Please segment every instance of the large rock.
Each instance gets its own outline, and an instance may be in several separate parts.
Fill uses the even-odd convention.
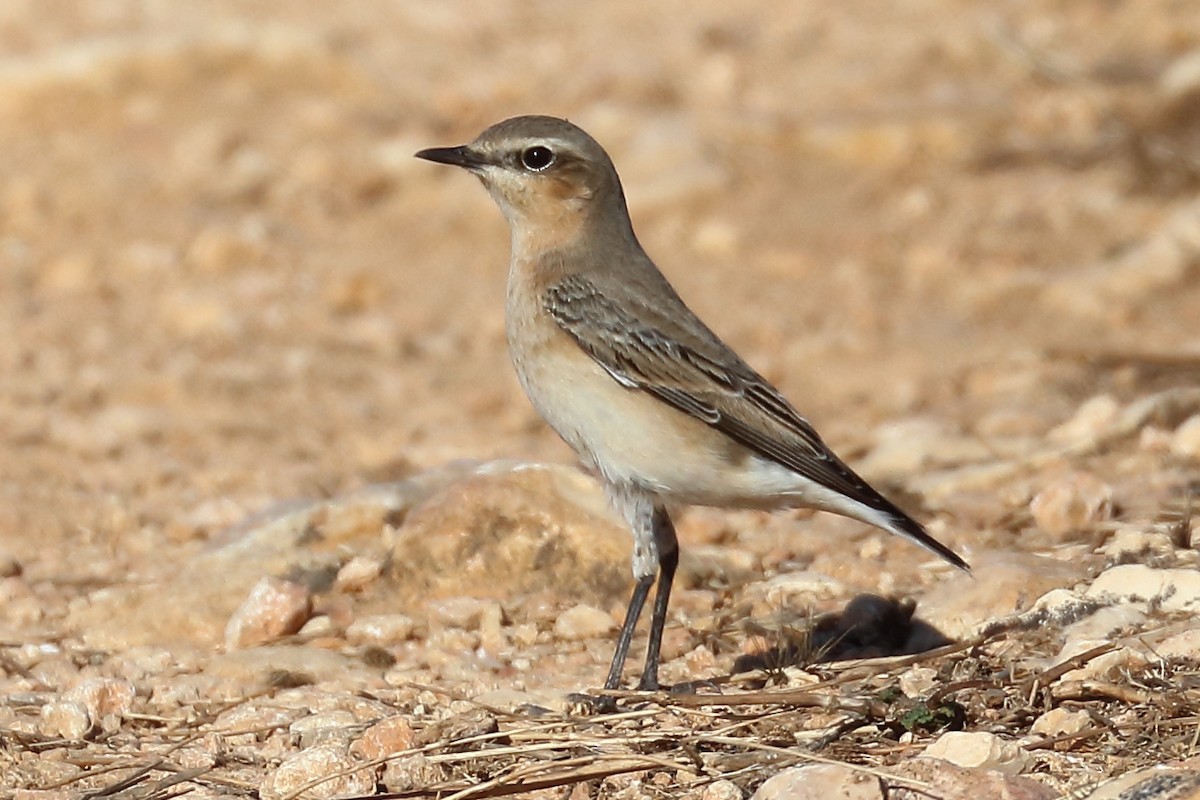
[[[597,483],[575,469],[548,465],[500,465],[449,484],[412,510],[395,536],[392,552],[393,574],[410,592],[438,596],[506,597],[521,592],[551,589],[560,597],[603,605],[625,597],[630,589],[630,536],[609,509]]]

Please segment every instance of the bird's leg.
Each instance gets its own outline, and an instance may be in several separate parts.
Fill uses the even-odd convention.
[[[606,483],[605,487],[610,500],[614,507],[628,522],[634,541],[631,566],[636,583],[618,639],[609,674],[604,689],[614,689],[619,687],[624,665],[638,621],[659,567],[659,552],[657,544],[656,527],[657,508],[652,495],[628,485]]]
[[[659,506],[654,509],[652,525],[658,560],[658,584],[655,596],[643,673],[638,685],[639,690],[658,690],[658,669],[662,636],[665,625],[672,585],[679,559],[678,543],[674,527],[665,508]]]
[[[654,573],[638,578],[628,606],[626,615],[617,642],[609,673],[605,683],[604,689],[616,689],[619,685],[628,652],[637,623],[648,596],[650,588],[654,581]]]

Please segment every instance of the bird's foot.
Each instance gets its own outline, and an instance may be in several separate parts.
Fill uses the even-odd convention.
[[[615,713],[619,710],[616,698],[610,695],[602,694],[591,694],[584,692],[575,692],[567,695],[566,699],[568,713],[580,716],[592,716]]]

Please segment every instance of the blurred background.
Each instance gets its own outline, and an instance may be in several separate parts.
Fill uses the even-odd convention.
[[[6,0],[0,21],[0,544],[32,574],[68,575],[84,586],[161,572],[187,546],[267,505],[410,476],[460,458],[572,459],[523,398],[506,359],[502,321],[508,230],[485,192],[468,176],[411,159],[419,147],[465,143],[493,121],[524,112],[568,116],[601,140],[619,166],[642,242],[692,306],[807,414],[834,445],[876,478],[909,478],[929,464],[886,454],[890,434],[970,444],[937,456],[951,461],[1042,438],[1096,395],[1123,403],[1165,387],[1194,385],[1200,367],[1200,8],[1191,0],[1111,2],[664,2],[335,3]],[[952,543],[987,540],[983,523],[951,536]]]

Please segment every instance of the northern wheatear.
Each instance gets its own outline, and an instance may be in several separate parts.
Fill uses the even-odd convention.
[[[715,335],[686,305],[643,250],[634,234],[618,174],[605,150],[582,129],[560,118],[524,115],[495,124],[468,145],[421,150],[418,158],[465,168],[482,181],[510,224],[512,247],[507,293],[506,326],[508,347],[521,384],[538,412],[601,478],[609,498],[631,527],[634,538],[632,566],[636,583],[604,687],[617,688],[633,633],[657,572],[659,577],[640,689],[656,689],[660,645],[678,554],[677,538],[667,510],[667,503],[769,509],[800,506],[848,516],[910,539],[965,571],[968,565],[846,466],[784,397]]]

